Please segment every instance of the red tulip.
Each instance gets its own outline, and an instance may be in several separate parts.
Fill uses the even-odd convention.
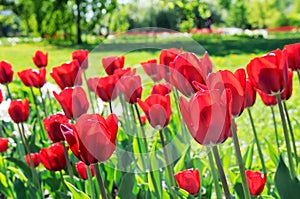
[[[140,116],[141,121],[142,125],[145,125],[146,123],[146,118],[147,120],[146,116]]]
[[[166,95],[169,94],[172,90],[171,85],[168,83],[164,83],[162,84],[158,84],[153,86],[151,93],[151,95],[154,94]]]
[[[221,70],[215,73],[212,73],[208,76],[207,81],[207,85],[209,89],[216,89],[223,90],[227,88],[231,90],[232,96],[232,115],[234,116],[238,116],[243,112],[244,108],[245,95],[246,81],[246,77],[244,69],[239,68],[234,74],[231,71],[227,70]]]
[[[40,160],[46,169],[52,171],[59,171],[65,168],[66,166],[66,158],[65,158],[63,145],[60,143],[54,143],[48,148],[42,148],[40,152]]]
[[[66,88],[62,90],[60,94],[55,93],[54,91],[53,93],[56,99],[60,104],[67,118],[72,119],[77,118],[81,115],[87,112],[89,107],[89,103],[85,92],[82,87],[76,87],[72,88]]]
[[[260,195],[262,192],[266,183],[266,181],[267,175],[259,172],[255,172],[250,170],[247,170],[246,173],[246,175],[250,192],[251,195],[254,196]]]
[[[8,138],[1,138],[0,136],[0,153],[6,152],[8,148],[8,142],[9,142]]]
[[[50,140],[53,142],[59,142],[65,140],[60,128],[60,125],[63,124],[68,123],[69,120],[68,119],[66,116],[60,113],[56,113],[58,114],[52,115],[48,118],[43,119],[43,121],[44,127]]]
[[[112,57],[107,57],[102,59],[102,63],[105,70],[108,75],[110,75],[114,74],[114,71],[119,68],[123,68],[124,67],[124,63],[125,57],[123,56],[119,57],[115,56],[110,56]]]
[[[245,97],[244,108],[249,108],[253,106],[256,100],[256,91],[253,86],[250,80],[248,79],[246,79],[246,84]]]
[[[149,60],[145,62],[141,62],[140,64],[141,64],[146,74],[151,77],[153,81],[157,82],[161,80],[163,77],[161,72],[160,71],[159,65],[157,64],[157,60],[155,59],[151,60]]]
[[[132,69],[129,67],[125,68],[118,68],[114,70],[114,75],[116,75],[120,78],[123,76],[131,76],[136,74],[136,69],[134,69],[136,68]]]
[[[97,85],[96,92],[97,96],[101,98],[103,101],[108,102],[113,100],[118,96],[119,92],[119,90],[117,86],[116,86],[119,79],[117,75],[110,75],[105,77],[99,78],[99,80]]]
[[[20,72],[18,72],[18,75],[25,86],[39,88],[43,87],[43,86],[46,82],[46,70],[47,69],[43,68],[39,70],[29,69],[27,69]]]
[[[199,143],[203,145],[207,145],[223,143],[227,138],[231,136],[231,122],[232,118],[231,113],[231,107],[232,101],[231,92],[228,88],[224,90],[207,90],[199,91],[195,94],[194,94],[189,102],[182,97],[181,96],[179,105],[184,120],[193,138]]]
[[[259,90],[257,90],[257,91],[261,98],[263,102],[266,106],[272,106],[277,105],[277,101],[275,96],[271,96],[266,94],[263,92]]]
[[[76,50],[72,52],[72,59],[74,60],[76,59],[79,63],[80,67],[82,70],[86,70],[88,67],[88,50]]]
[[[3,100],[3,96],[1,88],[0,90],[0,104],[1,104]]]
[[[144,112],[149,122],[153,128],[160,130],[165,127],[169,123],[171,114],[171,110],[170,97],[169,95],[164,96],[157,94],[153,94],[148,97],[144,102],[139,99],[138,98],[138,103]]]
[[[118,86],[124,95],[125,96],[125,100],[129,103],[134,104],[137,102],[137,99],[141,98],[143,87],[142,89],[141,81],[141,77],[137,75],[133,75],[135,76],[123,76],[123,77],[119,79]]]
[[[182,189],[186,190],[189,194],[194,195],[198,193],[200,189],[200,177],[198,169],[192,170],[194,169],[189,169],[182,171],[174,175],[179,187]]]
[[[160,57],[160,65],[162,65],[163,66],[158,69],[163,71],[159,72],[164,75],[164,79],[169,82],[169,71],[170,63],[173,62],[177,55],[179,55],[182,51],[182,49],[172,48],[168,49],[165,49],[161,50]]]
[[[73,61],[65,63],[60,66],[56,67],[53,68],[50,74],[55,81],[61,89],[64,89],[66,87],[72,87],[76,85],[81,85],[82,83],[82,72],[80,68],[79,62],[77,60],[73,60]]]
[[[39,166],[40,162],[40,154],[38,153],[30,153],[29,155],[25,155],[24,157],[26,162],[29,167],[31,166],[31,163],[30,158],[31,157],[32,162],[34,167],[35,167]],[[30,157],[29,156],[30,154]]]
[[[77,162],[75,165],[75,167],[81,179],[82,178],[83,180],[87,180],[88,179],[87,168],[90,169],[92,174],[92,177],[95,176],[95,172],[94,167],[95,166],[91,165],[91,168],[88,168],[88,167],[84,162],[80,161],[81,162]]]
[[[288,81],[288,73],[287,50],[280,51],[282,50],[277,49],[261,57],[257,57],[251,60],[247,67],[247,72],[250,80],[255,88],[260,90],[269,95],[275,95],[282,92],[286,88]]]
[[[93,164],[98,162],[103,162],[107,160],[111,156],[114,151],[116,147],[115,141],[118,129],[118,124],[117,117],[113,114],[109,115],[106,121],[100,114],[84,114],[77,120],[75,125],[67,124],[62,125],[61,129],[70,148],[76,157],[83,162],[88,165]]]
[[[206,61],[200,61],[196,55],[192,53],[188,52],[187,53],[183,53],[177,56],[175,60],[171,63],[172,68],[173,68],[170,72],[170,80],[173,85],[183,94],[186,96],[189,96],[193,94],[197,89],[193,87],[192,82],[195,81],[204,84],[207,76],[211,71],[211,67],[210,69],[211,64],[202,64],[208,62]]]
[[[288,81],[286,89],[281,93],[281,100],[287,100],[291,97],[293,88],[293,73],[292,69],[289,69],[288,72]]]
[[[12,100],[9,107],[8,112],[12,120],[16,123],[26,122],[28,118],[29,114],[29,103],[27,97],[24,101],[20,100]]]
[[[96,92],[96,90],[99,79],[98,77],[93,77],[95,78],[88,78],[87,80],[87,84],[90,91],[95,92]]]
[[[43,51],[37,50],[35,53],[34,57],[32,58],[35,65],[39,68],[46,67],[48,63],[48,55],[47,51],[46,53],[41,52]]]
[[[13,81],[13,77],[14,71],[13,72],[11,64],[6,61],[0,61],[0,82],[1,84],[5,84],[9,83]]]
[[[288,67],[295,71],[298,70],[300,70],[300,43],[294,43],[296,44],[292,44],[286,45],[284,47],[285,50],[286,48],[288,60]]]

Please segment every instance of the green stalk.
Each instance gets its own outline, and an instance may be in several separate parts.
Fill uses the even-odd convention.
[[[107,199],[107,195],[105,189],[102,177],[101,176],[100,170],[99,167],[100,166],[97,162],[95,165],[94,163],[94,168],[96,176],[98,183],[98,187],[99,187],[102,198],[103,199]]]
[[[95,113],[95,110],[92,97],[90,89],[88,89],[88,94],[90,101],[90,102],[92,109],[93,113]],[[85,70],[84,69],[83,73],[86,84],[87,84],[87,79]]]
[[[73,176],[74,176],[72,167],[71,166],[68,156],[68,152],[66,146],[65,147],[65,143],[63,140],[62,143],[64,149],[64,153],[67,165],[67,170],[70,177],[71,184],[75,185],[74,184],[74,180]]]
[[[134,104],[135,108],[138,118],[142,133],[143,139],[145,146],[147,152],[148,147],[147,140],[146,141],[146,136],[143,124],[142,125],[141,115],[140,117],[140,112],[139,112],[137,104]]]
[[[286,122],[282,105],[280,94],[277,94],[276,97],[277,103],[278,101],[278,106],[282,123],[282,124],[284,135],[285,140],[286,144],[287,151],[289,164],[290,168],[290,174],[293,179],[296,178],[296,174],[292,157],[291,147],[290,145],[290,141],[287,128]]]
[[[59,171],[62,184],[62,188],[65,193],[67,193],[67,190],[65,182],[63,176],[61,169],[60,171]]]
[[[113,102],[109,101],[109,107],[111,114],[113,114],[112,103]]]
[[[8,84],[5,84],[8,95],[11,100],[13,100],[10,90]]]
[[[220,188],[219,183],[217,172],[214,164],[212,152],[211,147],[208,147],[208,155],[209,163],[211,170],[212,174],[215,187],[215,188],[217,199],[222,199],[222,193]]]
[[[250,121],[252,128],[254,136],[258,151],[259,156],[261,161],[262,169],[263,173],[266,173],[266,169],[264,161],[263,153],[262,152],[260,143],[258,137],[254,123],[253,118],[251,113],[250,108],[247,108],[248,113],[250,120]]]
[[[87,166],[86,164],[86,168],[88,176],[88,180],[90,188],[91,199],[95,199],[98,197],[96,197],[94,184],[92,180],[92,175],[90,166]]]
[[[49,90],[47,90],[47,97],[49,101],[50,109],[52,115],[54,113],[53,109],[52,100],[51,99]]]
[[[276,118],[273,106],[269,107],[271,108],[273,121],[275,131],[275,135],[277,147],[278,152],[280,155],[280,148],[279,139],[277,125],[276,120],[275,116]]]
[[[45,101],[42,94],[41,88],[39,88],[39,92],[41,97],[43,108],[45,116],[46,117],[48,117],[47,112]]]
[[[245,199],[251,199],[251,197],[250,193],[246,176],[245,171],[245,169],[241,153],[240,149],[239,142],[235,126],[235,121],[233,117],[232,122],[232,136],[234,145],[239,168],[242,181],[242,185]]]
[[[295,155],[296,161],[296,165],[298,165],[298,157],[297,148],[295,142],[296,144],[295,139],[293,129],[290,119],[286,103],[284,102],[286,101],[283,101],[283,105],[287,121],[289,129],[290,135],[291,135],[293,150]]]
[[[300,71],[298,70],[296,70],[298,77],[298,78],[300,84]]]
[[[224,170],[222,164],[221,158],[220,158],[217,145],[213,146],[212,148],[214,155],[217,166],[219,171],[220,177],[222,184],[225,196],[226,199],[231,199],[231,195],[230,193],[228,184],[226,178]]]

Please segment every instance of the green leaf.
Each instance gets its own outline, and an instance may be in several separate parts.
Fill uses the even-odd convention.
[[[20,169],[13,167],[8,167],[7,169],[13,172],[15,176],[18,176],[18,178],[21,178],[19,179],[25,182],[27,182],[27,178],[26,177],[21,170],[22,169]]]
[[[133,190],[136,185],[136,181],[135,176],[133,173],[128,173],[124,175],[122,179],[118,193],[118,196],[121,198],[136,198],[136,194],[133,193]]]
[[[9,186],[11,186],[11,182],[9,180],[7,184],[7,181],[6,176],[2,173],[0,171],[0,192],[8,198],[13,198],[13,193],[12,193],[10,188],[9,190]]]
[[[246,169],[250,169],[252,164],[253,157],[254,147],[254,143],[253,143],[247,148],[246,152],[243,157],[243,162],[245,162],[245,167]]]
[[[16,166],[22,170],[24,174],[27,178],[27,179],[31,180],[32,178],[32,174],[31,170],[26,163],[14,158],[10,157],[6,159],[9,160],[7,161],[13,162]]]
[[[17,179],[14,182],[14,190],[16,194],[17,198],[26,198],[26,188],[24,184],[24,182],[22,182],[19,178],[15,178]]]
[[[284,162],[283,158],[280,156],[279,164],[276,172],[274,177],[275,185],[278,191],[281,198],[284,199],[299,199],[300,193],[300,184],[297,178],[292,179],[290,175],[289,169],[287,167]]]
[[[269,152],[270,158],[274,164],[275,165],[277,165],[279,158],[278,159],[279,155],[278,152],[270,142],[266,139],[265,140],[268,146],[268,150]]]
[[[72,199],[89,199],[89,196],[84,193],[83,192],[79,190],[74,186],[70,183],[66,181],[65,182],[66,186],[68,187],[72,194]]]
[[[177,173],[180,171],[184,170],[185,168],[185,157],[189,148],[185,148],[187,149],[183,152],[183,154],[174,167],[174,172]]]
[[[234,189],[237,195],[237,198],[242,199],[244,199],[244,195],[242,183],[236,183],[234,187]]]

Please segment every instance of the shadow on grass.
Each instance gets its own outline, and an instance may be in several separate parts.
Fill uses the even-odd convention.
[[[131,41],[120,43],[102,43],[98,45],[93,44],[71,45],[56,45],[59,47],[77,49],[88,49],[89,51],[93,50],[95,52],[111,52],[115,51],[122,52],[141,51],[145,51],[154,53],[162,49],[167,48],[182,48],[186,51],[194,52],[200,55],[204,53],[204,49],[209,52],[210,55],[217,56],[225,56],[229,54],[251,54],[249,53],[260,54],[265,53],[276,49],[278,48],[282,49],[284,45],[294,43],[300,42],[300,38],[277,39],[247,38],[225,38],[219,37],[221,38],[210,40],[212,39],[203,38],[192,41],[181,41],[159,42],[152,41],[152,42],[147,41],[145,42],[129,42]]]

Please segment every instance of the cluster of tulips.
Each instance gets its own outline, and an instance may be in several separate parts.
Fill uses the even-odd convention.
[[[257,91],[267,106],[278,105],[282,121],[286,151],[283,156],[287,155],[291,179],[297,178],[296,169],[298,165],[297,149],[292,129],[288,129],[286,120],[288,114],[285,102],[292,96],[293,70],[299,74],[300,66],[300,43],[285,46],[283,50],[278,49],[251,60],[245,69],[241,68],[233,72],[226,70],[213,71],[213,64],[206,52],[200,59],[193,53],[174,48],[161,50],[159,61],[155,59],[140,63],[145,73],[138,75],[135,68],[124,68],[125,56],[102,58],[102,64],[107,76],[87,78],[86,71],[89,67],[88,50],[75,50],[72,54],[72,60],[52,69],[50,75],[59,87],[60,91],[42,90],[46,83],[46,67],[48,63],[48,54],[41,51],[35,53],[33,60],[38,69],[26,69],[17,73],[20,80],[29,90],[21,100],[18,92],[12,92],[14,72],[10,63],[6,61],[0,61],[0,83],[4,86],[0,95],[0,103],[4,100],[9,102],[8,113],[14,124],[2,121],[0,135],[0,151],[2,155],[3,167],[10,165],[21,166],[23,161],[30,169],[30,180],[23,185],[35,191],[32,197],[41,198],[53,190],[48,190],[42,176],[45,170],[40,166],[40,162],[51,173],[59,172],[61,176],[62,190],[66,198],[71,192],[74,196],[88,197],[85,192],[92,198],[113,198],[117,196],[125,198],[124,193],[141,191],[139,197],[172,198],[186,198],[201,197],[205,194],[201,188],[200,178],[204,178],[199,172],[198,168],[188,168],[174,174],[174,165],[178,160],[172,161],[172,151],[166,149],[166,144],[172,142],[173,135],[190,136],[201,145],[207,147],[210,169],[217,198],[231,198],[234,193],[229,185],[218,150],[228,138],[232,138],[242,184],[244,198],[248,199],[261,194],[265,187],[268,169],[265,164],[263,152],[258,139],[250,110],[255,103]],[[244,164],[240,148],[235,119],[243,113],[244,109],[248,111],[253,129],[254,137],[261,163],[261,171],[245,170]],[[123,171],[114,171],[114,175],[107,176],[105,163],[117,153],[117,149],[132,151],[137,157],[124,165],[128,167],[137,167],[140,172],[134,174],[134,185],[121,186],[122,179],[116,179],[116,172],[125,180],[127,173]],[[148,157],[151,151],[162,149],[165,166],[155,171],[155,158]],[[154,85],[149,95],[142,97],[143,89],[142,80],[146,75],[150,77]],[[159,138],[154,143],[147,139],[147,126],[158,132]],[[6,182],[7,191],[0,191],[8,197],[17,197],[10,184]],[[176,120],[177,129],[171,132],[167,128],[171,120]],[[14,181],[16,177],[9,174],[8,170],[3,168],[8,182]],[[122,111],[121,115],[116,113],[116,100],[120,100]],[[80,179],[89,181],[86,189],[79,186]],[[99,101],[104,102],[106,110],[101,110],[98,106]],[[120,157],[114,164],[126,161]],[[149,190],[149,195],[142,193],[141,189]],[[278,149],[280,136],[276,133]],[[1,94],[5,89],[8,97]],[[223,194],[220,186],[220,181],[223,188]],[[19,134],[11,134],[12,130]],[[15,141],[15,145],[8,144]],[[133,186],[140,186],[139,190]],[[11,147],[10,154],[7,150]],[[96,175],[96,181],[92,180]]]

